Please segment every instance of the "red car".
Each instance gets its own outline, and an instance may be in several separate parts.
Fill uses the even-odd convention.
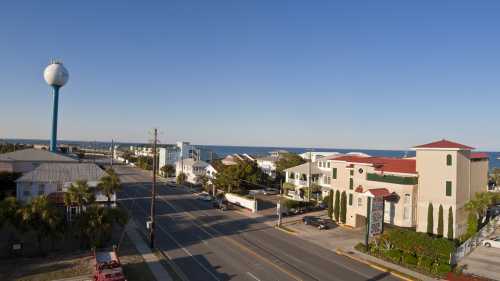
[[[126,281],[121,265],[119,258],[115,251],[111,251],[97,252],[94,251],[95,264],[94,281]]]

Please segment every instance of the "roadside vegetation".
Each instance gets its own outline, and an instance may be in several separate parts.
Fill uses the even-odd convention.
[[[33,245],[39,250],[35,252],[31,251],[29,255],[44,255],[58,249],[85,249],[105,247],[112,238],[113,229],[124,227],[128,220],[127,213],[120,208],[106,208],[95,203],[94,192],[85,181],[77,181],[69,187],[63,198],[64,205],[57,205],[46,196],[39,196],[27,203],[19,202],[13,197],[8,197],[0,201],[0,225],[2,232],[9,237],[7,243],[3,243],[3,253],[19,254],[24,255],[25,251],[32,250],[26,245]],[[115,179],[116,175],[112,174],[98,185],[106,192],[113,190],[118,190],[119,180]],[[23,248],[20,253],[14,252],[11,248],[12,244],[22,244]]]
[[[374,238],[369,245],[368,253],[372,255],[397,264],[434,276],[443,276],[452,270],[450,263],[450,255],[455,249],[457,245],[456,241],[441,238],[423,233],[416,232],[412,230],[398,229],[386,229],[384,233]],[[366,252],[365,244],[359,243],[355,248],[360,251]]]
[[[218,172],[214,178],[213,183],[217,189],[230,193],[236,193],[242,195],[246,195],[250,189],[258,188],[264,186],[269,186],[271,182],[271,178],[258,167],[256,163],[247,161],[240,161],[235,165],[226,166],[216,162],[212,164],[215,165]]]

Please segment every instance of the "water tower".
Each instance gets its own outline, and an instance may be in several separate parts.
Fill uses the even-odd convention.
[[[44,71],[44,78],[47,83],[52,87],[53,91],[53,106],[52,125],[52,129],[50,143],[50,151],[55,152],[57,151],[57,135],[58,113],[58,107],[59,89],[67,83],[69,76],[67,69],[63,65],[61,61],[53,60],[49,64]]]

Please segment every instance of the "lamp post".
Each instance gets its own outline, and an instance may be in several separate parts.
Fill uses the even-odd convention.
[[[58,115],[58,106],[59,92],[60,88],[64,86],[67,82],[69,78],[69,75],[67,70],[60,61],[54,60],[44,69],[44,78],[47,83],[52,87],[53,91],[53,101],[52,122],[52,126],[50,144],[50,151],[55,152],[57,151],[57,137]]]

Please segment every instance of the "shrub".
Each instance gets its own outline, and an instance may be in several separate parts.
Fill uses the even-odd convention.
[[[452,271],[452,267],[449,264],[445,263],[441,263],[435,267],[435,273],[437,273],[439,275],[444,275]]]
[[[438,220],[437,233],[438,237],[442,237],[443,236],[444,226],[444,214],[443,207],[444,206],[440,205],[438,211]]]
[[[345,191],[343,191],[341,195],[340,206],[341,204],[340,213],[340,220],[342,223],[346,223],[346,220],[347,196]]]
[[[415,266],[417,265],[417,261],[418,261],[416,256],[409,254],[405,254],[403,257],[403,263],[408,265]]]
[[[333,216],[333,192],[331,189],[329,192],[329,195],[324,198],[324,201],[326,201],[328,208],[328,216],[331,220]]]
[[[447,237],[448,239],[452,239],[454,238],[453,223],[453,212],[452,207],[449,208],[448,219],[448,228]]]
[[[400,250],[396,249],[392,249],[385,252],[384,255],[393,262],[396,263],[400,263],[402,255],[402,253]]]
[[[335,194],[335,202],[334,211],[335,219],[338,223],[340,216],[340,193],[338,189]]]
[[[418,268],[423,269],[429,272],[433,269],[432,268],[433,260],[432,259],[428,257],[423,256],[419,258],[419,261],[417,265]]]
[[[433,224],[433,207],[432,203],[429,203],[428,209],[427,224],[427,233],[429,234],[433,234],[434,229]]]
[[[366,247],[364,243],[359,242],[359,243],[356,244],[354,248],[359,251],[365,253],[366,253]],[[369,247],[369,251],[370,250],[373,248]]]

